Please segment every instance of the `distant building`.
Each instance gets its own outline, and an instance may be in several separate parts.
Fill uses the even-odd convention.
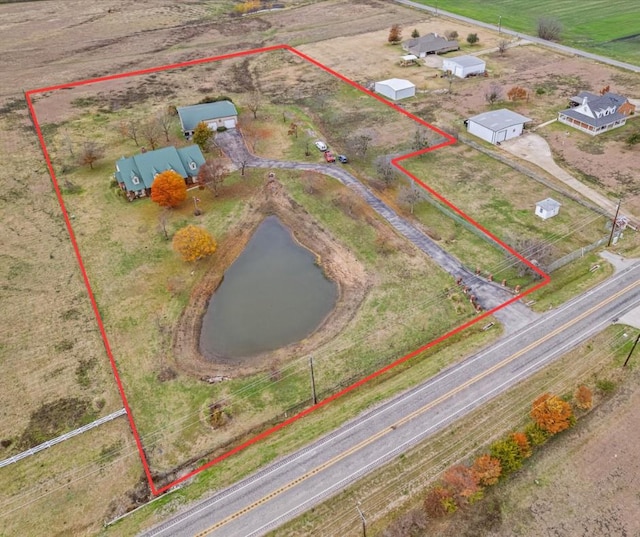
[[[236,127],[238,114],[235,106],[231,101],[226,100],[210,103],[206,103],[176,108],[179,116],[183,132],[187,139],[191,139],[197,125],[202,122],[208,125],[211,130],[216,131],[220,126],[229,129]]]
[[[541,201],[536,204],[535,214],[544,220],[552,217],[558,215],[561,204],[555,200],[551,198],[546,199]]]
[[[449,40],[435,33],[430,33],[420,37],[410,39],[402,43],[402,48],[406,51],[420,58],[424,58],[429,54],[440,54],[452,51],[456,51],[460,49],[458,42],[454,40]]]
[[[558,117],[559,121],[594,136],[601,133],[624,125],[628,116],[635,113],[635,106],[629,102],[627,98],[620,95],[609,92],[600,95],[584,91],[570,99],[571,108],[559,112]]]
[[[114,176],[120,187],[126,194],[129,201],[150,195],[153,182],[158,174],[168,170],[173,170],[183,177],[188,185],[195,182],[200,166],[206,162],[198,145],[191,145],[186,147],[176,149],[175,147],[171,146],[138,154],[132,157],[123,157],[116,162],[116,169]]]
[[[466,55],[443,59],[442,69],[445,73],[450,72],[455,76],[461,78],[465,78],[469,76],[485,74],[486,69],[486,63],[482,60],[474,56]]]
[[[531,119],[507,109],[500,109],[483,113],[470,118],[465,121],[468,132],[492,144],[498,144],[502,142],[521,135],[524,129],[524,124],[531,121]]]
[[[385,96],[390,99],[395,101],[415,96],[415,85],[407,80],[394,78],[374,83],[376,84],[374,88],[375,92]]]

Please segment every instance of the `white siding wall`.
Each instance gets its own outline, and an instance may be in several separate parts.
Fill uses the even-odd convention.
[[[389,86],[385,84],[377,83],[375,83],[375,92],[380,94],[390,99],[395,100],[395,93],[393,89]]]
[[[469,119],[467,127],[468,132],[490,143],[494,143],[494,133],[489,129],[470,120]]]

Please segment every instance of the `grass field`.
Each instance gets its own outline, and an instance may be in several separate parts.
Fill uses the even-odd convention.
[[[578,4],[571,2],[559,2],[555,0],[541,0],[534,2],[527,0],[486,1],[482,0],[440,0],[436,2],[429,0],[418,0],[423,4],[454,13],[492,24],[498,25],[500,20],[503,27],[536,36],[537,22],[542,16],[556,19],[562,23],[563,27],[561,42],[566,45],[597,53],[631,63],[640,64],[640,5],[634,0],[614,0],[607,2],[600,0],[586,0]]]

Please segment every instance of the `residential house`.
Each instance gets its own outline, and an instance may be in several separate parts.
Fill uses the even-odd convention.
[[[415,96],[415,85],[407,80],[394,78],[374,83],[374,88],[375,92],[395,101]]]
[[[475,56],[465,55],[451,58],[447,58],[443,60],[442,68],[445,73],[449,72],[455,76],[463,79],[469,76],[478,75],[483,75],[486,71],[486,62]]]
[[[448,40],[444,37],[440,36],[436,33],[430,33],[420,37],[410,39],[402,43],[402,48],[406,51],[420,58],[424,58],[429,54],[441,54],[451,51],[455,51],[460,49],[458,42],[454,40]]]
[[[186,138],[190,140],[197,126],[201,121],[208,125],[210,129],[214,131],[221,127],[228,129],[236,127],[238,113],[234,104],[231,101],[226,100],[209,103],[205,103],[189,106],[181,107],[177,107],[177,111],[179,116],[183,132]]]
[[[552,217],[557,215],[559,211],[561,204],[557,201],[551,198],[546,199],[541,201],[536,204],[535,214],[544,220]]]
[[[607,92],[601,95],[583,91],[570,99],[570,108],[559,112],[558,117],[559,121],[594,136],[601,133],[624,125],[628,116],[635,113],[635,106],[629,102],[627,98],[611,92]]]
[[[488,142],[494,144],[499,144],[502,142],[521,135],[524,129],[524,124],[533,120],[522,115],[507,109],[500,109],[486,112],[472,117],[465,121],[468,132],[483,139]]]
[[[116,162],[116,170],[113,176],[130,201],[134,199],[150,195],[154,179],[158,174],[168,170],[173,170],[183,177],[188,185],[195,182],[200,166],[206,162],[200,149],[196,144],[181,148],[171,146],[141,153],[132,157],[123,157]]]

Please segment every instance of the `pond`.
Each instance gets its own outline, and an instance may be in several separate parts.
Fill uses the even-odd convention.
[[[203,319],[200,337],[200,349],[203,355],[223,362],[234,363],[241,357],[248,357],[279,348],[303,339],[313,332],[324,320],[335,306],[338,294],[337,285],[327,278],[317,264],[315,255],[294,240],[289,230],[274,216],[269,216],[260,224],[242,253],[225,273],[223,281],[211,298],[207,311]]]

